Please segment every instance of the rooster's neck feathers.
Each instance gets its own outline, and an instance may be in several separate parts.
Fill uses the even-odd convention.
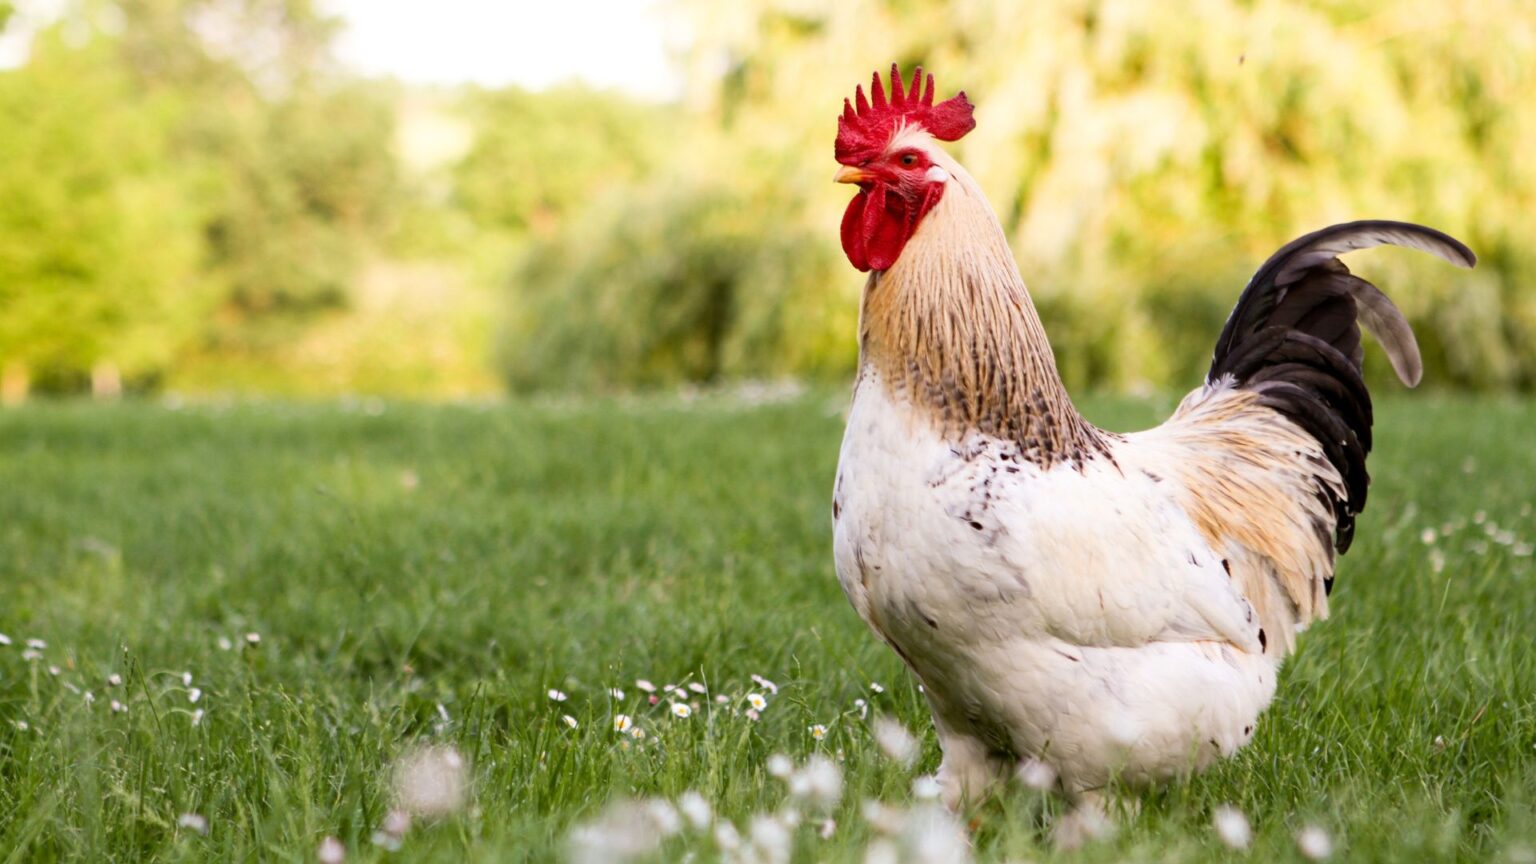
[[[860,333],[862,358],[933,421],[950,441],[958,441],[974,432],[1017,442],[1028,459],[1044,467],[1063,462],[1081,464],[1107,452],[1105,436],[1078,413],[1063,386],[1045,333],[997,219],[973,179],[953,160],[934,147],[935,158],[951,175],[949,191],[925,219],[892,269],[872,274],[864,290]]]

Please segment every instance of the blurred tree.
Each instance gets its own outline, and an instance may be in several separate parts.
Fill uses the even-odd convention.
[[[546,235],[604,188],[632,183],[656,170],[667,150],[663,142],[675,137],[667,134],[680,119],[675,109],[637,104],[618,96],[570,86],[535,94],[513,87],[497,90],[476,90],[467,95],[465,110],[476,131],[473,146],[453,171],[456,203],[482,227],[520,234],[531,231]]]
[[[139,378],[156,373],[193,337],[208,300],[207,281],[199,271],[201,253],[196,211],[166,133],[136,99],[130,79],[110,61],[110,48],[98,41],[69,47],[58,29],[41,34],[25,67],[0,74],[0,241],[0,350],[7,401],[18,399],[34,384],[44,390],[81,388],[94,371],[98,388],[113,390],[122,377]]]
[[[1492,386],[1536,385],[1536,247],[1529,243],[1536,217],[1536,116],[1536,19],[1525,0],[1404,0],[1395,4],[1204,0],[1197,9],[1139,2],[863,0],[824,6],[795,0],[751,0],[733,4],[680,0],[676,8],[692,34],[688,103],[728,137],[741,166],[773,166],[782,194],[804,202],[824,244],[835,244],[837,212],[847,198],[824,183],[840,100],[873,71],[923,62],[946,94],[964,88],[978,106],[978,129],[954,147],[997,206],[1072,383],[1187,385],[1203,370],[1213,333],[1253,267],[1285,240],[1329,222],[1378,216],[1422,221],[1463,236],[1485,262],[1470,278],[1401,254],[1361,263],[1401,303],[1424,341],[1431,382]]]

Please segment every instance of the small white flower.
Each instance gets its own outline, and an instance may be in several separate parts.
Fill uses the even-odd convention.
[[[814,740],[821,741],[827,736],[827,727],[822,724],[814,724],[809,727],[810,733]]]
[[[1487,517],[1486,512],[1482,510],[1478,510],[1473,515],[1472,520],[1474,524],[1481,524],[1485,522]]]
[[[768,690],[776,696],[779,690],[777,684],[757,674],[750,675],[752,681],[756,683],[760,686]]]
[[[188,702],[196,704],[201,698],[204,692],[199,688],[194,687],[187,691]]]
[[[1296,836],[1297,846],[1302,855],[1311,861],[1320,861],[1330,858],[1333,850],[1331,838],[1326,831],[1316,825],[1308,825],[1300,830]]]
[[[578,727],[578,721],[571,715],[567,714],[562,716],[562,720],[569,728],[574,729]]]
[[[84,701],[88,704],[93,704],[96,698],[91,691],[86,691],[83,695]]]
[[[39,650],[32,648],[27,648],[22,653],[23,660],[28,661],[35,661],[41,659],[43,655]]]
[[[253,646],[259,645],[262,640],[261,634],[253,631],[245,634],[244,639],[247,644]]]
[[[687,686],[690,691],[699,694],[704,694],[708,692],[706,686],[699,682],[690,682]]]
[[[30,638],[26,640],[26,646],[31,649],[40,651],[47,648],[47,642],[41,639],[35,638]]]
[[[48,673],[52,676],[56,677],[61,674],[61,669],[56,665],[50,665],[48,668]]]
[[[783,754],[774,754],[766,761],[766,769],[771,776],[781,779],[789,777],[794,770],[794,766],[789,757]]]
[[[913,796],[921,800],[930,800],[938,798],[942,791],[939,781],[933,775],[923,775],[914,780],[912,786]]]
[[[824,840],[830,840],[834,835],[837,827],[835,820],[828,818],[823,821],[818,829],[818,836]]]
[[[712,809],[709,803],[700,793],[691,790],[686,792],[679,798],[678,807],[685,819],[697,830],[703,830],[709,825],[713,818]]]
[[[117,713],[126,713],[127,707],[122,703],[117,700],[112,700],[110,703],[110,710]]]
[[[885,692],[885,688],[877,682],[871,682],[870,687],[871,691],[876,694],[881,694]]]
[[[854,705],[858,712],[861,719],[866,718],[868,713],[868,704],[865,699],[860,698],[854,700]]]
[[[760,712],[766,708],[767,702],[766,698],[757,693],[749,693],[746,698],[752,709]]]
[[[723,694],[718,694],[714,697],[714,701],[718,704],[725,704],[729,702],[730,698]]]
[[[627,715],[623,714],[619,714],[614,716],[613,725],[614,731],[621,733],[629,732],[633,725],[633,720]]]
[[[195,727],[200,725],[204,716],[204,709],[197,709],[191,713],[191,725]]]
[[[402,838],[385,831],[381,830],[373,832],[370,838],[370,842],[379,847],[391,852],[398,851],[402,845]]]
[[[549,699],[556,702],[565,702],[568,698],[567,694],[557,689],[550,689],[547,694]]]
[[[1426,545],[1431,545],[1435,543],[1438,536],[1435,528],[1428,527],[1422,530],[1420,537],[1422,543]]]
[[[122,686],[122,679],[120,675],[116,673],[109,674],[106,679],[108,686]]]
[[[183,672],[181,675],[181,680],[184,687],[190,687],[194,678],[190,672]]]
[[[1050,764],[1032,758],[1024,761],[1019,768],[1018,777],[1025,786],[1036,791],[1047,791],[1054,787],[1057,779],[1057,772]]]
[[[792,840],[790,830],[776,819],[767,815],[758,815],[752,819],[749,832],[752,845],[760,854],[757,858],[769,862],[789,862]]]
[[[745,712],[745,716],[750,720],[755,722],[760,719],[760,713],[755,709],[749,709]]]
[[[692,710],[689,705],[682,703],[675,703],[671,705],[671,713],[676,717],[682,719],[686,719],[691,716]]]
[[[625,693],[622,689],[616,688],[611,688],[609,692],[612,698],[616,700],[623,700],[625,697]]]
[[[635,683],[636,687],[641,690],[648,693],[654,693],[656,689],[653,683],[646,679],[637,679]]]
[[[317,850],[316,857],[319,864],[344,864],[346,855],[344,846],[336,837],[328,836],[321,841]]]
[[[208,823],[205,817],[196,813],[189,812],[178,815],[177,822],[178,827],[185,828],[204,836],[208,830]]]
[[[1248,819],[1240,809],[1230,805],[1220,805],[1213,813],[1213,823],[1218,836],[1224,844],[1233,849],[1240,850],[1248,848],[1252,839],[1252,832]]]
[[[7,635],[3,633],[0,633],[0,646],[8,646],[12,644],[12,639]]]
[[[638,740],[642,740],[647,736],[643,728],[637,726],[630,730],[629,734],[631,738]]]
[[[874,723],[874,733],[877,744],[887,757],[903,765],[910,765],[917,756],[918,745],[916,740],[905,726],[894,720],[881,716]]]
[[[228,637],[220,636],[217,640],[217,645],[220,650],[224,651],[228,651],[232,650],[234,646],[232,641]]]
[[[668,683],[662,687],[663,693],[671,693],[679,689],[679,688],[676,684]]]
[[[21,731],[26,731],[30,728],[28,722],[24,720],[17,720],[13,722],[17,729]]]

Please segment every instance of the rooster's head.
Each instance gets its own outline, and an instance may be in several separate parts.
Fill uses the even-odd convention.
[[[847,208],[841,226],[842,245],[851,263],[861,271],[884,270],[892,266],[924,216],[940,199],[950,175],[936,162],[937,148],[933,140],[957,141],[974,127],[973,109],[963,92],[935,106],[933,76],[924,77],[921,66],[914,70],[910,86],[905,88],[897,66],[893,63],[890,74],[890,97],[886,96],[879,73],[872,75],[870,100],[859,87],[853,103],[846,99],[835,144],[835,159],[844,166],[836,173],[835,181],[858,184],[860,190]]]

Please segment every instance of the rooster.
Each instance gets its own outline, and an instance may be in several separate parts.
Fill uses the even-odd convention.
[[[1419,249],[1466,268],[1476,262],[1466,245],[1436,230],[1403,222],[1369,221],[1332,226],[1289,242],[1257,270],[1217,339],[1209,374],[1162,426],[1129,435],[1100,430],[1077,412],[1057,372],[1050,345],[995,214],[974,179],[938,143],[957,141],[976,125],[965,93],[935,104],[933,78],[917,70],[907,86],[893,65],[887,97],[879,74],[843,108],[836,139],[837,181],[859,186],[840,227],[849,262],[869,276],[861,297],[859,368],[841,450],[832,506],[836,573],[855,610],[922,683],[944,755],[938,777],[947,804],[975,801],[1029,759],[1048,765],[1065,794],[1090,799],[1116,776],[1133,786],[1185,775],[1243,747],[1275,693],[1278,668],[1308,622],[1327,616],[1336,555],[1348,549],[1366,494],[1373,408],[1362,377],[1361,323],[1378,338],[1400,380],[1415,386],[1423,369],[1414,335],[1395,304],[1337,260],[1343,252],[1385,244]]]

